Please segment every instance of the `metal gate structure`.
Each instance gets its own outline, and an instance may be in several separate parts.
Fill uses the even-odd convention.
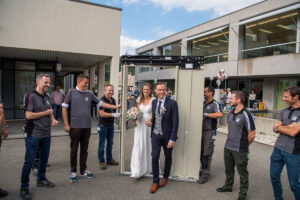
[[[176,67],[175,80],[175,98],[178,104],[179,117],[178,140],[175,142],[173,152],[173,160],[170,178],[172,180],[176,180],[192,182],[196,181],[199,176],[202,129],[203,106],[204,94],[204,83],[205,77],[203,68],[204,60],[203,56],[131,56],[121,56],[122,72],[122,86],[121,97],[122,109],[120,141],[120,156],[119,173],[125,175],[130,175],[130,172],[125,171],[125,148],[126,126],[127,100],[126,96],[127,92],[128,67],[136,66],[151,67]],[[147,175],[144,177],[152,177],[152,175]]]

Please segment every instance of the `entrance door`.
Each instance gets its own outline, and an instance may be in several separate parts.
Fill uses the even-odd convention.
[[[244,95],[245,95],[245,99],[244,106],[249,107],[248,103],[248,99],[250,92],[250,80],[239,80],[239,91],[243,91]]]

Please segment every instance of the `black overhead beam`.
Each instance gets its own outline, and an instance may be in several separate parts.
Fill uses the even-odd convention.
[[[200,69],[201,67],[204,63],[204,57],[202,56],[136,56],[124,55],[126,56],[121,56],[121,62],[122,64],[131,65],[143,65],[172,66],[179,66],[180,69]]]

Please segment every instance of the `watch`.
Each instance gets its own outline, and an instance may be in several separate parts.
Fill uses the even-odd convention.
[[[280,127],[276,126],[274,129],[275,132],[278,132],[278,128]]]

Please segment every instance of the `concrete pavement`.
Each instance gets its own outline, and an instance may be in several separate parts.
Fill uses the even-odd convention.
[[[81,199],[90,200],[108,200],[112,199],[129,200],[167,199],[180,200],[185,199],[222,200],[237,199],[239,188],[239,177],[236,171],[235,182],[232,193],[217,193],[216,188],[222,186],[225,179],[223,157],[223,149],[226,138],[225,134],[218,134],[216,142],[216,146],[211,169],[211,176],[209,182],[204,185],[200,185],[197,183],[191,183],[170,181],[168,185],[164,188],[159,189],[157,193],[153,194],[148,193],[153,180],[147,178],[135,179],[118,174],[118,167],[114,166],[109,166],[107,170],[99,170],[97,155],[98,139],[98,135],[92,135],[90,141],[88,163],[88,169],[95,173],[96,178],[91,180],[89,179],[79,178],[78,182],[73,184],[69,183],[68,178],[70,169],[69,166],[69,137],[61,130],[54,130],[52,134],[59,137],[52,137],[51,152],[49,160],[50,166],[47,170],[47,177],[56,184],[56,188],[52,189],[40,188],[36,187],[36,182],[35,177],[31,174],[30,190],[33,194],[34,199],[61,200],[83,200]],[[8,191],[9,195],[6,199],[20,199],[19,194],[21,170],[24,159],[24,154],[25,148],[23,139],[12,139],[17,137],[12,137],[12,135],[18,136],[18,133],[12,133],[9,140],[4,141],[2,147],[0,154],[0,187]],[[247,199],[272,200],[273,196],[271,184],[269,176],[269,166],[270,162],[269,158],[273,148],[264,144],[252,143],[250,151],[249,169],[250,181],[250,187]],[[130,162],[131,150],[133,142],[133,128],[127,132],[126,145],[126,170],[130,170]],[[294,199],[292,192],[290,190],[287,178],[286,169],[284,169],[282,175],[282,180],[284,195],[284,199]],[[114,158],[118,161],[119,155],[119,133],[115,133],[115,142],[113,152]]]

